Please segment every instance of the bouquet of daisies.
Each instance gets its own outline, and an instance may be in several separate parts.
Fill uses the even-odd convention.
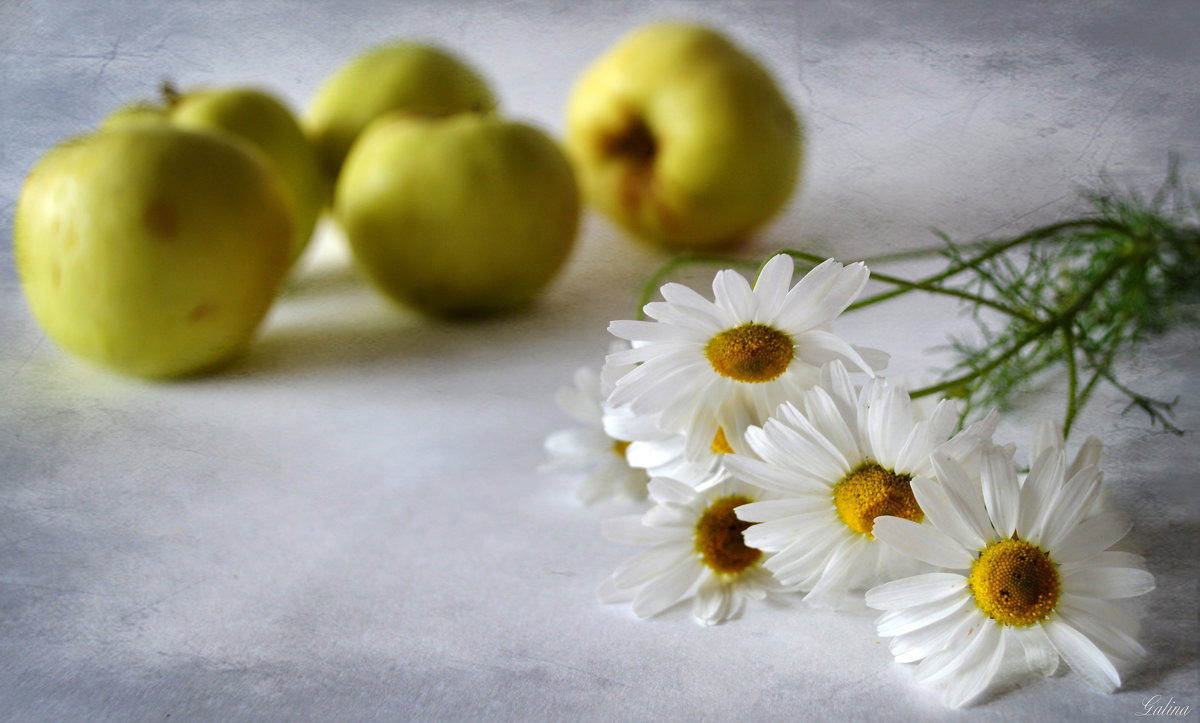
[[[1149,593],[1155,583],[1139,556],[1111,549],[1131,528],[1109,504],[1099,467],[1101,444],[1091,438],[1071,457],[1059,426],[1043,421],[1032,429],[1032,465],[1022,476],[1014,461],[1014,446],[995,441],[996,411],[964,427],[961,400],[917,398],[885,377],[887,352],[853,345],[835,334],[832,322],[860,296],[870,276],[864,263],[819,262],[796,282],[793,256],[779,253],[762,266],[753,285],[731,268],[715,274],[711,299],[677,282],[660,286],[661,300],[644,304],[645,319],[613,321],[608,330],[620,340],[599,371],[582,369],[557,401],[584,426],[554,433],[546,441],[552,468],[587,470],[579,495],[585,502],[612,495],[649,498],[645,513],[608,520],[602,530],[611,540],[642,548],[599,586],[603,601],[629,603],[637,616],[650,617],[689,599],[696,619],[708,625],[726,621],[766,595],[799,594],[810,605],[837,608],[855,595],[882,612],[875,624],[897,662],[916,663],[916,680],[940,689],[947,706],[962,706],[983,692],[998,670],[1007,645],[1020,645],[1031,668],[1049,676],[1063,660],[1094,687],[1110,692],[1121,683],[1116,664],[1141,656],[1136,620],[1113,601]]]

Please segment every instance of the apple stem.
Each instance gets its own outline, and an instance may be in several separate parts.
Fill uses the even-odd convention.
[[[168,78],[163,80],[160,86],[160,92],[164,101],[165,105],[169,108],[173,107],[178,104],[182,97],[182,93],[171,79]]]

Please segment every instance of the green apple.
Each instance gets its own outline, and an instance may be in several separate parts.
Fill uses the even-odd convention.
[[[436,46],[418,42],[394,41],[371,48],[350,60],[325,81],[314,96],[303,118],[303,124],[315,146],[327,178],[334,183],[353,141],[373,119],[389,111],[406,111],[414,114],[440,116],[466,112],[489,112],[496,109],[497,103],[486,81],[473,69],[453,54]]]
[[[290,260],[294,263],[308,246],[329,192],[314,149],[291,110],[271,92],[251,87],[196,88],[182,93],[167,83],[163,88],[163,105],[141,102],[118,108],[102,122],[101,129],[112,129],[126,124],[148,121],[168,121],[181,127],[230,133],[248,142],[266,156],[266,160],[279,177],[294,215]]]
[[[32,168],[23,186],[14,217],[14,248],[17,271],[32,313],[51,339],[78,356],[123,373],[150,378],[174,377],[203,371],[230,358],[246,345],[268,310],[287,271],[293,218],[280,184],[259,153],[247,143],[225,134],[187,130],[166,122],[124,124],[64,142],[44,155]]]
[[[182,127],[218,130],[235,134],[249,141],[265,154],[282,181],[285,194],[294,212],[293,236],[290,257],[294,263],[308,246],[329,192],[318,162],[316,152],[292,111],[274,95],[261,89],[245,87],[192,90],[169,100],[171,120]]]
[[[415,117],[400,113],[379,118],[366,129],[349,154],[336,189],[334,213],[360,266],[379,288],[398,301],[434,316],[463,316],[500,312],[526,305],[553,279],[572,249],[578,228],[581,200],[573,171],[560,146],[541,129],[492,115],[462,114],[439,119]]]
[[[585,70],[572,89],[567,104],[566,150],[576,165],[587,200],[634,236],[674,249],[700,249],[737,243],[774,216],[788,201],[799,178],[802,150],[802,127],[796,114],[765,67],[721,34],[701,25],[667,22],[648,25],[631,32]]]

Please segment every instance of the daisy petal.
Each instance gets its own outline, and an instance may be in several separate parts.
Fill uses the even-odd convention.
[[[684,598],[704,573],[705,568],[693,565],[680,564],[666,571],[640,588],[633,601],[632,610],[638,616],[643,618],[652,617],[671,607]]]
[[[1054,551],[1055,560],[1063,564],[1085,560],[1108,548],[1123,538],[1132,527],[1132,523],[1115,512],[1104,512],[1081,522],[1063,538]]]
[[[987,543],[995,539],[995,534],[978,488],[972,481],[961,464],[941,450],[932,453],[931,458],[937,479],[941,484],[949,502],[962,521],[972,531],[974,538],[970,541],[962,540],[963,544],[973,543],[975,537]]]
[[[1049,549],[1055,549],[1061,540],[1075,528],[1084,515],[1092,506],[1098,493],[1102,479],[1099,470],[1093,466],[1087,466],[1068,481],[1050,504],[1047,514],[1043,521],[1040,544]]]
[[[891,581],[867,590],[864,603],[873,608],[884,610],[905,608],[942,599],[966,587],[966,578],[956,573],[934,572]]]
[[[680,481],[662,477],[657,477],[650,480],[648,487],[649,493],[657,502],[686,504],[696,499],[696,492],[694,488]]]
[[[957,674],[947,683],[944,698],[946,705],[952,708],[959,708],[972,700],[985,690],[994,677],[1000,666],[1005,650],[1005,640],[1002,627],[998,625],[985,623],[980,630],[977,638],[970,643],[961,658],[962,662]]]
[[[1120,677],[1112,663],[1097,646],[1082,633],[1069,625],[1060,618],[1055,618],[1042,625],[1049,639],[1061,656],[1071,668],[1093,686],[1106,693],[1112,692],[1120,683]]]
[[[696,596],[693,606],[693,614],[701,622],[707,625],[713,625],[723,621],[732,607],[731,600],[733,596],[732,590],[727,586],[723,585],[715,575],[708,575],[697,590]]]
[[[1155,581],[1152,574],[1142,569],[1121,567],[1086,567],[1078,569],[1060,569],[1063,573],[1063,591],[1076,595],[1107,600],[1135,597],[1152,591],[1155,587]]]
[[[683,566],[694,556],[694,550],[689,541],[672,544],[660,545],[643,551],[629,558],[619,565],[613,573],[611,578],[618,587],[635,587],[657,576],[664,575],[675,568]]]
[[[1011,458],[994,446],[984,451],[981,472],[981,480],[985,506],[995,531],[1001,539],[1009,539],[1015,532],[1019,510],[1019,499],[1020,489],[1015,468]]]
[[[954,613],[907,634],[894,638],[888,647],[896,662],[905,663],[917,662],[933,655],[944,649],[950,640],[954,638],[958,631],[971,623],[977,616],[977,611],[960,609]]]
[[[753,319],[757,308],[757,299],[745,277],[730,268],[717,272],[712,285],[716,306],[725,312],[725,326],[732,327]]]
[[[933,527],[916,523],[906,519],[888,516],[875,517],[872,533],[877,539],[896,548],[910,556],[938,567],[963,570],[971,566],[973,558],[959,543]]]
[[[753,320],[757,322],[771,324],[781,311],[791,284],[791,280],[794,272],[794,264],[792,258],[786,254],[776,254],[763,266],[754,285],[754,291],[759,300],[758,308]]]
[[[814,329],[795,335],[794,340],[796,344],[796,356],[803,361],[815,367],[819,367],[827,363],[838,361],[851,364],[864,372],[873,373],[873,368],[851,345],[829,331]]]
[[[1057,611],[1068,624],[1083,634],[1108,656],[1130,660],[1138,659],[1145,656],[1146,652],[1143,646],[1135,639],[1131,633],[1121,629],[1121,625],[1115,622],[1121,618],[1112,614],[1117,609],[1110,602],[1074,597],[1059,603]]]
[[[968,594],[964,593],[947,600],[941,600],[917,605],[901,610],[892,610],[887,612],[876,621],[878,635],[886,637],[894,637],[907,634],[926,627],[963,609],[971,598]]]
[[[606,539],[619,543],[629,545],[653,545],[680,539],[681,535],[680,530],[672,527],[656,526],[648,526],[643,523],[642,515],[627,515],[606,520],[602,522],[602,533]]]
[[[1016,627],[1012,628],[1016,637],[1023,647],[1026,663],[1032,671],[1044,677],[1048,677],[1054,674],[1058,668],[1060,657],[1057,651],[1051,643],[1041,625],[1033,625],[1026,627]]]
[[[910,488],[919,506],[929,523],[952,539],[959,541],[968,549],[982,549],[986,543],[963,518],[953,506],[944,490],[937,482],[925,477],[915,477],[910,482]]]

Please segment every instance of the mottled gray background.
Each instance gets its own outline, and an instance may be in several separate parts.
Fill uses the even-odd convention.
[[[550,397],[579,364],[598,364],[607,345],[606,321],[633,315],[638,286],[664,258],[631,243],[600,218],[589,215],[572,261],[538,307],[518,317],[466,325],[429,324],[392,308],[354,276],[338,238],[327,229],[245,358],[220,376],[174,384],[147,384],[116,377],[64,356],[36,328],[21,297],[7,240],[0,248],[0,713],[5,720],[916,720],[1129,720],[1152,695],[1200,706],[1197,654],[1197,446],[1200,418],[1196,327],[1182,327],[1121,366],[1134,386],[1178,402],[1182,439],[1151,429],[1114,394],[1101,394],[1080,419],[1076,444],[1092,432],[1106,442],[1105,475],[1136,522],[1132,543],[1143,549],[1160,587],[1137,603],[1149,655],[1112,697],[1095,694],[1069,671],[1044,682],[1009,674],[969,714],[944,713],[887,654],[865,609],[837,616],[789,603],[752,606],[741,620],[704,630],[680,607],[649,623],[594,601],[593,588],[629,552],[600,538],[600,520],[633,509],[618,503],[580,508],[570,481],[536,474],[544,435],[570,423]],[[13,209],[25,173],[54,142],[88,130],[117,105],[152,95],[165,77],[182,86],[241,83],[267,85],[299,111],[333,68],[372,43],[397,37],[439,40],[484,71],[509,112],[560,134],[565,96],[581,69],[627,30],[652,19],[683,16],[717,24],[769,65],[805,119],[808,148],[803,187],[785,213],[757,238],[752,253],[790,245],[851,258],[933,244],[933,226],[962,239],[1013,233],[1079,212],[1076,190],[1106,172],[1122,185],[1153,191],[1177,152],[1193,185],[1200,153],[1200,3],[1190,2],[481,2],[0,0],[0,232],[11,239]],[[920,379],[945,359],[933,349],[964,322],[953,307],[914,299],[844,319],[843,335],[894,353],[893,376]],[[1007,418],[1000,435],[1025,454],[1031,420],[1060,409],[1053,383]]]

